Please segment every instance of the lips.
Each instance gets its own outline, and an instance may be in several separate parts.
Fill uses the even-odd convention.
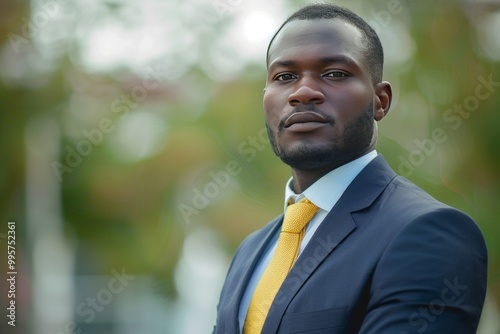
[[[285,120],[284,124],[286,129],[296,132],[306,132],[314,130],[328,123],[328,120],[322,115],[312,111],[302,111],[300,112],[296,112],[291,115]]]

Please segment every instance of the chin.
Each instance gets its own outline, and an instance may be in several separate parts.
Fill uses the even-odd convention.
[[[277,154],[281,160],[292,168],[305,171],[312,170],[323,170],[327,169],[332,170],[357,158],[367,152],[365,147],[362,149],[357,148],[341,149],[330,146],[328,147],[318,147],[314,148],[308,145],[300,147],[294,150],[282,151]]]
[[[304,170],[310,170],[323,169],[336,164],[340,157],[333,151],[331,149],[327,150],[309,150],[302,150],[299,152],[286,152],[279,155],[280,159],[286,164],[295,169]]]

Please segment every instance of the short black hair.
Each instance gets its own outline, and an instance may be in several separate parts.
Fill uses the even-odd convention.
[[[297,20],[308,20],[312,21],[322,19],[338,19],[351,24],[358,28],[363,35],[364,40],[366,47],[364,52],[368,66],[370,70],[372,79],[374,83],[382,82],[384,57],[383,50],[379,37],[372,27],[362,18],[347,8],[331,4],[321,3],[323,4],[312,4],[301,8],[289,16],[275,33],[268,46],[266,57],[268,62],[270,48],[274,40],[278,34],[287,23]]]

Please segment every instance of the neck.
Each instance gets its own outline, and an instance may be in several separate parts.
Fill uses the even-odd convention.
[[[371,147],[369,149],[356,156],[351,158],[344,161],[337,161],[336,163],[323,168],[309,169],[305,170],[292,167],[292,174],[293,178],[292,182],[293,190],[295,193],[299,194],[303,192],[318,180],[331,171],[345,164],[355,160],[360,157],[368,153],[375,148]]]
[[[292,168],[293,184],[292,182],[293,190],[295,193],[299,194],[303,192],[310,186],[333,169],[324,170],[318,171],[320,170],[309,171],[311,170],[301,170]]]

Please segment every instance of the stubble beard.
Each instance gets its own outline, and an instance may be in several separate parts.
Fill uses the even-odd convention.
[[[349,162],[368,152],[371,145],[374,132],[373,103],[372,101],[358,119],[347,125],[344,130],[342,138],[333,139],[329,142],[321,145],[311,145],[306,142],[301,143],[299,146],[288,150],[278,146],[278,141],[266,121],[266,126],[271,145],[275,154],[286,164],[295,169],[304,171],[322,169],[332,169]],[[279,129],[278,138],[281,132]]]

